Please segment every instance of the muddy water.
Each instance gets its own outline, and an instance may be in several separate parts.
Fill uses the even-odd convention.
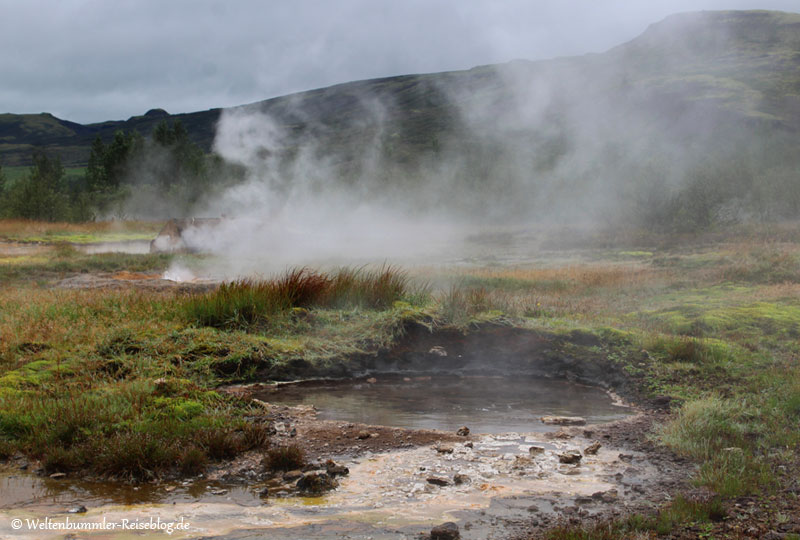
[[[551,381],[448,377],[403,380],[399,378],[357,383],[285,387],[270,396],[271,401],[315,403],[320,415],[336,419],[410,427],[453,429],[466,423],[478,435],[471,445],[456,442],[451,453],[442,453],[429,445],[340,459],[350,470],[337,489],[320,497],[274,496],[260,498],[260,493],[272,480],[231,484],[213,483],[200,478],[160,485],[133,486],[83,482],[76,478],[57,479],[41,478],[21,470],[0,471],[0,538],[65,538],[63,530],[30,530],[26,520],[50,518],[53,522],[91,524],[155,519],[165,523],[189,522],[189,530],[173,532],[170,538],[338,538],[409,539],[444,521],[458,521],[465,540],[505,535],[506,522],[530,519],[533,511],[546,513],[576,505],[576,498],[612,491],[623,501],[633,493],[618,482],[623,473],[627,482],[645,482],[655,474],[643,456],[628,456],[622,461],[618,452],[601,448],[599,454],[585,457],[579,466],[559,464],[558,452],[584,448],[590,441],[582,439],[559,440],[547,437],[537,417],[546,414],[582,415],[593,421],[623,417],[627,412],[598,389]],[[79,538],[164,538],[166,534],[152,531],[80,531]],[[427,482],[433,476],[448,481],[444,487]],[[545,450],[533,456],[529,450],[534,444]],[[468,481],[455,485],[455,475],[464,475]],[[68,513],[82,504],[86,513]],[[22,529],[13,529],[14,520],[22,520]],[[588,512],[600,511],[598,504],[588,506]]]
[[[577,497],[588,497],[598,492],[619,494],[618,504],[624,504],[630,491],[614,480],[624,473],[627,482],[645,482],[655,473],[641,455],[628,455],[623,461],[617,452],[602,448],[596,456],[585,456],[580,466],[559,464],[557,452],[582,448],[588,440],[549,440],[539,435],[509,434],[484,435],[473,441],[473,447],[456,443],[452,453],[440,453],[430,446],[366,455],[345,462],[351,471],[337,489],[321,497],[259,498],[256,494],[263,486],[258,484],[229,486],[225,490],[199,481],[147,488],[159,493],[143,493],[141,500],[129,493],[120,500],[91,498],[91,490],[69,489],[66,480],[46,481],[38,499],[0,509],[0,538],[64,538],[63,531],[12,529],[14,521],[49,517],[53,522],[92,523],[155,519],[172,523],[182,520],[190,524],[189,530],[173,533],[172,538],[340,538],[346,533],[352,538],[410,538],[448,519],[461,523],[463,539],[502,537],[508,532],[507,520],[529,520],[534,513],[549,513],[558,508],[573,508]],[[133,535],[128,531],[81,532],[79,538],[120,538],[165,537],[151,531]],[[426,480],[433,476],[447,480],[449,485],[435,486]],[[70,515],[69,508],[83,503],[88,511]],[[528,449],[533,445],[544,447],[544,452],[532,457]],[[468,480],[457,486],[452,480],[458,473]],[[601,510],[599,503],[586,506],[589,513]]]
[[[320,419],[337,420],[415,429],[429,429],[453,431],[466,424],[474,433],[490,433],[546,431],[553,427],[541,424],[539,417],[547,415],[584,417],[590,424],[620,419],[629,414],[631,409],[614,403],[607,393],[599,388],[540,378],[470,377],[396,377],[388,378],[377,376],[374,384],[366,381],[304,385],[288,385],[259,396],[266,401],[291,405],[315,405]]]

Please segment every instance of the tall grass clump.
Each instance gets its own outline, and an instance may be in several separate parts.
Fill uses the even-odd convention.
[[[188,299],[183,306],[183,311],[188,319],[202,326],[242,329],[267,324],[271,318],[281,315],[296,307],[310,308],[319,307],[386,309],[406,294],[408,286],[407,275],[394,267],[388,266],[377,270],[355,269],[341,269],[332,274],[321,273],[305,268],[293,269],[283,275],[270,280],[257,280],[247,279],[224,283],[215,291]]]

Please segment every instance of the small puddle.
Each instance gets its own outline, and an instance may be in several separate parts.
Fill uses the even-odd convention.
[[[562,381],[536,378],[424,376],[418,377],[376,376],[374,384],[364,381],[327,382],[284,385],[260,394],[259,398],[269,402],[287,405],[315,405],[320,419],[344,421],[413,429],[426,429],[454,431],[464,424],[474,433],[537,432],[553,430],[552,426],[543,425],[539,418],[546,415],[583,417],[590,423],[601,423],[620,419],[630,414],[630,409],[615,403],[605,391],[599,388]]]

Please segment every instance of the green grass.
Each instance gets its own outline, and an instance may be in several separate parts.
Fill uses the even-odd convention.
[[[0,258],[0,281],[8,282],[15,281],[31,281],[57,278],[72,274],[104,272],[109,273],[124,271],[135,272],[164,272],[169,266],[175,255],[169,254],[148,254],[140,255],[117,253],[110,253],[89,255],[80,253],[67,247],[62,247],[56,257],[42,258],[38,257],[20,258],[11,259],[12,264],[3,264]]]

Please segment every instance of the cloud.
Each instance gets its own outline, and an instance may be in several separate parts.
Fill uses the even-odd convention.
[[[648,25],[675,11],[750,8],[797,10],[796,1],[684,0],[645,2],[572,0],[547,2],[479,0],[464,2],[456,0],[342,0],[335,2],[304,0],[289,2],[181,0],[124,0],[113,2],[94,0],[29,1],[1,0],[0,44],[5,52],[0,59],[4,82],[0,97],[8,112],[49,112],[66,119],[83,122],[126,118],[158,106],[175,113],[238,105],[292,92],[354,80],[400,74],[460,69],[518,58],[535,59],[603,51],[638,34]]]

